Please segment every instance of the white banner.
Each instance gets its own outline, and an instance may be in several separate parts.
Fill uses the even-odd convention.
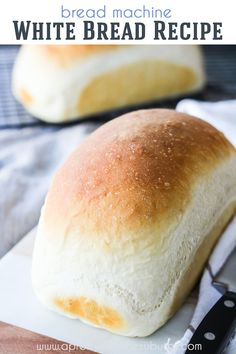
[[[167,44],[194,44],[198,43],[207,44],[236,44],[235,0],[228,0],[224,2],[209,0],[199,0],[195,1],[185,0],[129,0],[79,0],[8,0],[1,6],[0,15],[0,44],[21,44],[25,43],[36,44],[83,44]]]

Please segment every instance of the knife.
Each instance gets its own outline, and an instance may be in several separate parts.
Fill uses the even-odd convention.
[[[236,327],[236,248],[230,256],[221,270],[213,277],[212,284],[222,295],[222,296],[214,306],[210,310],[204,318],[194,333],[188,345],[188,348],[184,354],[194,354],[193,348],[201,346],[200,354],[219,354],[223,352],[228,343],[233,331]]]

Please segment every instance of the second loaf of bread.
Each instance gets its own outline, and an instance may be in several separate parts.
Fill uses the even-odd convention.
[[[200,48],[196,46],[117,46],[113,45],[103,46],[96,45],[64,46],[23,46],[17,57],[13,73],[13,91],[16,97],[26,108],[30,112],[37,117],[50,122],[64,122],[95,113],[132,104],[146,102],[155,99],[174,96],[199,90],[204,85],[204,76],[202,59]]]

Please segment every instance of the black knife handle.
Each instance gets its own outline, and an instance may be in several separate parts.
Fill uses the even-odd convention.
[[[226,292],[211,309],[204,318],[194,333],[188,345],[188,349],[186,350],[185,354],[190,354],[197,353],[197,349],[202,354],[220,354],[226,346],[233,329],[235,325],[236,315],[236,293],[232,292]],[[195,352],[194,348],[197,348]]]

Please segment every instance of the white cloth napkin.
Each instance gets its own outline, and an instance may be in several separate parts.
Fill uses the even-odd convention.
[[[216,103],[200,102],[187,99],[180,102],[177,106],[177,111],[188,113],[199,117],[207,121],[225,134],[225,135],[236,147],[236,100],[225,101]],[[190,328],[196,329],[206,314],[220,297],[220,295],[211,284],[212,279],[208,268],[206,268],[203,274],[200,284],[199,298],[197,304],[191,323]],[[225,231],[216,246],[208,262],[214,275],[219,271],[236,245],[236,217],[235,217]],[[189,329],[188,329],[181,340],[176,343],[173,347],[168,350],[168,354],[183,354],[186,349],[193,332]],[[236,337],[234,333],[230,342],[229,346],[225,349],[225,353],[230,354],[236,354]]]
[[[50,128],[40,128],[36,127],[30,128],[0,130],[0,223],[1,227],[0,238],[0,258],[28,232],[37,224],[40,212],[52,175],[58,167],[68,156],[84,137],[97,127],[97,124],[87,123],[62,129]]]

